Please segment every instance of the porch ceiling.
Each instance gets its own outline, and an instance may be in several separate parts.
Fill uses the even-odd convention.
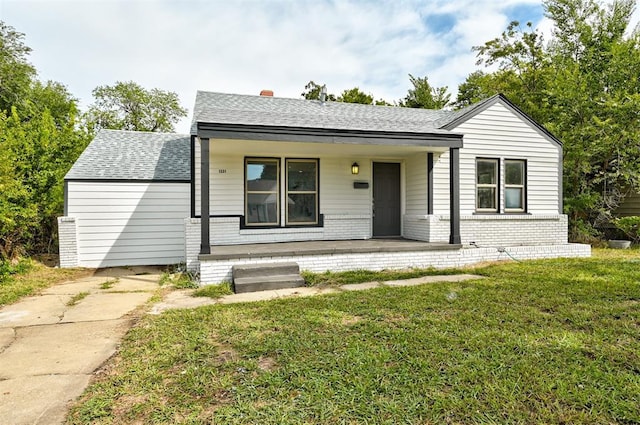
[[[402,158],[416,153],[433,152],[440,153],[448,150],[448,148],[440,147],[408,146],[384,145],[331,144],[290,142],[258,141],[252,140],[210,139],[210,149],[212,155],[224,154],[250,154],[254,156],[268,156],[277,155],[307,157],[349,156],[356,157],[367,157]]]

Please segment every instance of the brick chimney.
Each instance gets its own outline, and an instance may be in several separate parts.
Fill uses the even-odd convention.
[[[260,92],[260,96],[271,97],[273,97],[274,94],[272,90],[263,90]]]

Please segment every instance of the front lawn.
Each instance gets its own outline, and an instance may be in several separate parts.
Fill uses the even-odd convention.
[[[474,269],[486,279],[456,283],[444,283],[402,288],[384,288],[314,297],[232,305],[218,305],[191,310],[170,311],[158,316],[148,316],[128,334],[121,350],[72,410],[68,423],[308,424],[555,423],[640,423],[640,252],[616,252],[599,250],[596,258],[505,263]]]
[[[27,296],[32,295],[43,289],[62,282],[79,278],[91,275],[93,271],[89,269],[63,269],[48,266],[35,260],[25,259],[15,266],[9,266],[4,263],[0,263],[0,268],[4,267],[5,272],[0,274],[0,307],[4,305],[13,303]]]

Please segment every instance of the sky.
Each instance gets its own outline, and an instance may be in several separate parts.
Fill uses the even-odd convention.
[[[176,125],[177,132],[188,133],[196,90],[258,95],[262,89],[273,89],[275,96],[299,98],[309,80],[326,85],[329,92],[339,95],[343,90],[358,87],[364,92],[391,102],[404,98],[410,86],[408,74],[427,78],[433,86],[448,86],[454,98],[459,84],[478,67],[472,48],[500,35],[510,21],[531,22],[545,33],[550,32],[551,24],[544,16],[541,0],[290,0],[209,0],[0,0],[0,19],[25,35],[25,44],[32,48],[30,62],[37,68],[40,80],[53,80],[65,84],[84,110],[93,102],[91,91],[99,85],[112,85],[118,81],[133,81],[148,89],[156,88],[177,93],[190,115]]]

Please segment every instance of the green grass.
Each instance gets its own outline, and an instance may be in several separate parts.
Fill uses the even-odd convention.
[[[112,288],[115,284],[119,282],[119,278],[113,278],[115,279],[110,279],[100,284],[100,289],[106,290]]]
[[[6,266],[2,266],[6,273],[0,273],[0,306],[14,303],[27,296],[35,294],[41,290],[65,281],[83,277],[90,275],[92,271],[88,269],[64,269],[49,267],[41,263],[34,260],[22,260],[18,267],[7,268]]]
[[[184,272],[164,272],[161,277],[159,281],[159,286],[171,285],[178,289],[193,289],[198,287],[198,284],[191,274]]]
[[[90,293],[86,291],[83,291],[72,296],[66,304],[66,305],[70,307],[75,305],[83,299],[87,297]]]
[[[192,295],[195,297],[208,297],[216,299],[228,295],[233,294],[230,282],[224,282],[220,284],[206,285],[195,290]]]
[[[300,424],[391,424],[472,423],[527,424],[531,423],[600,424],[640,422],[640,265],[638,252],[616,252],[596,251],[598,258],[551,260],[495,264],[473,270],[487,277],[473,281],[340,293],[314,297],[168,311],[159,316],[148,316],[128,334],[110,369],[91,386],[72,409],[67,423]]]
[[[467,272],[469,270],[454,269],[440,270],[433,268],[421,269],[417,269],[399,270],[388,270],[380,271],[360,270],[341,272],[335,272],[313,273],[305,270],[301,274],[304,279],[307,286],[337,286],[341,285],[377,281],[386,281],[415,278],[425,276],[458,274]]]

